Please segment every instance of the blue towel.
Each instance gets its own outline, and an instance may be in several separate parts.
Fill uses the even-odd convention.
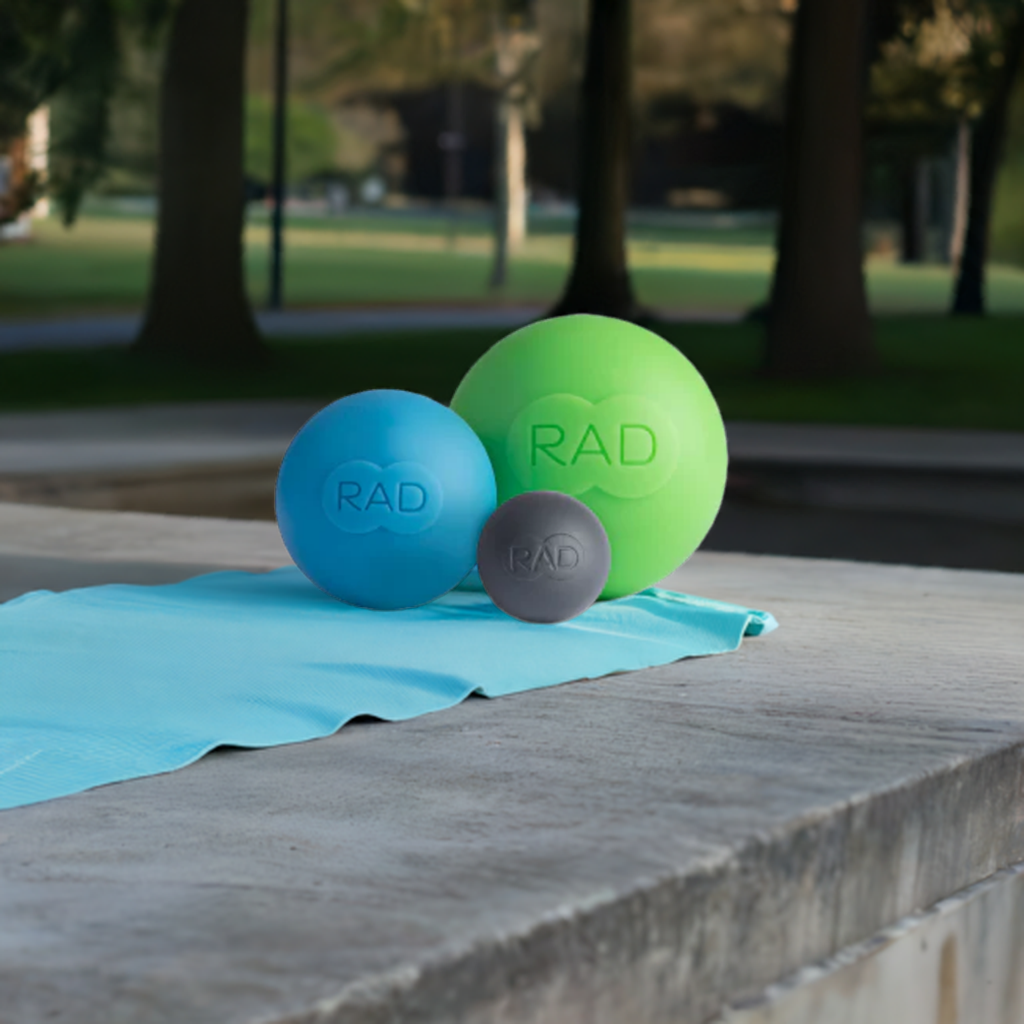
[[[472,581],[428,606],[397,612],[373,612],[338,603],[314,587],[297,569],[287,568],[268,573],[218,572],[168,586],[106,585],[61,593],[33,592],[0,606],[0,808],[9,808],[186,766],[221,744],[261,747],[327,736],[359,714],[396,721],[453,706],[473,692],[493,697],[737,648],[743,636],[767,632],[777,625],[768,613],[655,589],[596,606],[574,620],[555,626],[524,624],[501,613]]]

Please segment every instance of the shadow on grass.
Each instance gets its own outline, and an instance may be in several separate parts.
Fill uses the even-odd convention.
[[[763,328],[756,324],[666,324],[658,330],[694,362],[712,387],[727,419],[961,427],[1024,430],[1024,318],[953,319],[942,317],[890,317],[877,321],[877,338],[883,369],[877,375],[826,382],[789,382],[759,378]],[[41,353],[13,353],[0,356],[0,407],[8,411],[154,402],[281,398],[332,398],[370,388],[398,388],[417,391],[447,403],[466,369],[504,333],[496,328],[419,332],[272,343],[265,366],[224,371],[146,359],[121,349]]]

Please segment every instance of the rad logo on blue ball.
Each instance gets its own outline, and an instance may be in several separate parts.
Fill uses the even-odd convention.
[[[514,421],[507,436],[507,457],[521,484],[528,489],[550,489],[576,496],[596,487],[618,498],[641,498],[658,490],[671,478],[679,459],[679,443],[672,420],[650,399],[636,395],[617,395],[596,404],[571,394],[553,394],[538,399],[523,409]]]
[[[532,536],[521,537],[508,547],[503,559],[503,567],[509,575],[519,580],[530,581],[541,579],[569,580],[585,560],[585,548],[575,537],[567,533],[558,533],[542,539]]]
[[[329,520],[340,529],[350,533],[368,533],[380,529],[399,534],[416,534],[435,524],[441,511],[443,497],[440,483],[432,472],[420,463],[408,461],[394,463],[384,467],[365,460],[351,460],[336,467],[325,480],[322,492],[323,509]]]

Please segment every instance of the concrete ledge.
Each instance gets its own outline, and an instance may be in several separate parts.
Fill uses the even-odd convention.
[[[15,503],[0,503],[0,555],[62,559],[75,561],[201,565],[259,570],[291,564],[274,522],[245,522],[217,519],[124,512],[120,513],[46,507]]]
[[[274,520],[274,491],[282,453],[270,458],[241,460],[224,464],[200,462],[196,464],[150,469],[134,468],[0,476],[0,502],[16,502],[40,505],[112,511],[154,511],[164,514],[193,515],[249,520]]]
[[[1007,432],[732,422],[728,427],[730,450],[730,494],[734,499],[781,505],[867,511],[917,512],[997,524],[1024,525],[1024,434]]]
[[[1024,1019],[1024,864],[1006,869],[923,912],[909,916],[863,942],[846,948],[833,958],[800,970],[745,1006],[729,1008],[714,1024],[873,1024],[894,1021],[904,1024],[1014,1024]]]
[[[921,471],[960,471],[970,473],[1009,473],[1024,478],[1024,433],[999,431],[827,424],[793,424],[732,421],[728,426],[730,451],[733,458],[750,463],[910,470]]]
[[[471,700],[448,712],[396,724],[355,723],[326,740],[270,750],[217,752],[186,770],[0,814],[0,1020],[7,1024],[67,1019],[82,1024],[132,1022],[502,1022],[618,1024],[625,1020],[699,1024],[778,981],[1024,858],[1024,633],[1019,629],[1024,579],[1007,575],[732,555],[698,555],[668,583],[681,589],[771,609],[783,628],[736,653],[491,701]],[[273,525],[0,506],[0,554],[19,555],[23,584],[35,557],[118,569],[125,564],[269,566],[283,561]]]
[[[0,501],[238,518],[272,518],[274,484],[279,463],[294,433],[323,404],[319,401],[260,401],[211,402],[0,415]],[[992,432],[733,422],[728,425],[731,460],[729,501],[754,506],[769,514],[772,506],[905,514],[917,513],[1017,529],[1024,524],[1024,434]],[[1013,556],[993,560],[982,556],[967,561],[981,567],[1011,568],[1017,564]],[[1016,551],[1021,539],[1011,535],[1008,546]]]
[[[295,433],[309,417],[326,403],[314,401],[272,401],[174,403],[48,412],[8,413],[0,415],[0,476],[12,478],[27,475],[100,472],[107,473],[164,470],[280,459]]]
[[[274,486],[281,459],[293,435],[323,403],[304,401],[256,401],[189,403],[0,415],[0,501],[82,508],[228,517],[238,519],[272,519]]]

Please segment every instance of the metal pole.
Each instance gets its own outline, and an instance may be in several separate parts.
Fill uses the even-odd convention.
[[[276,0],[275,65],[273,127],[273,161],[271,191],[272,203],[269,308],[276,310],[282,307],[282,274],[283,225],[286,164],[287,49],[288,35],[288,0]]]

